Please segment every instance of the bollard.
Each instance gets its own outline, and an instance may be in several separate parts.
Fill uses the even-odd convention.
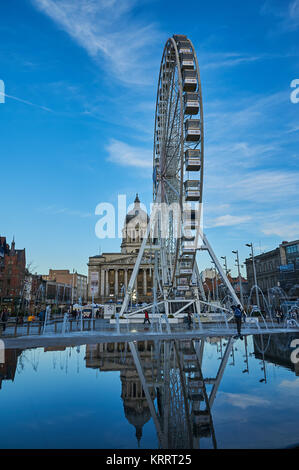
[[[14,331],[14,336],[18,335],[17,334],[17,329],[18,323],[16,319],[16,321]]]
[[[29,335],[30,327],[30,322],[27,322],[27,335]]]

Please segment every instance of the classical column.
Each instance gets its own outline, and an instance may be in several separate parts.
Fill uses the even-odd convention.
[[[147,270],[145,269],[143,269],[143,292],[145,296],[147,292]]]
[[[109,295],[109,271],[108,269],[104,272],[106,273],[105,278],[106,278],[105,280],[106,294],[105,292],[107,298]]]
[[[116,267],[115,272],[115,297],[119,296],[118,295],[118,270]]]
[[[101,296],[104,297],[105,293],[105,270],[103,269],[101,269],[101,275],[100,273],[101,279]]]
[[[125,287],[127,290],[128,284],[128,270],[126,267],[124,270],[124,281]]]

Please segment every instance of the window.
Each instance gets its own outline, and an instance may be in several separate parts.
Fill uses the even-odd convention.
[[[298,249],[298,245],[289,245],[291,246],[287,246],[286,249],[286,253],[288,254],[297,253],[299,251]]]

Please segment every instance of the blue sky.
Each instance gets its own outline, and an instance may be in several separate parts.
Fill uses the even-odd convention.
[[[205,153],[204,218],[205,230],[218,256],[227,255],[229,268],[233,266],[232,249],[239,249],[241,260],[249,254],[244,243],[253,242],[257,252],[274,248],[281,241],[299,238],[298,165],[299,104],[291,103],[291,81],[299,78],[299,0],[217,1],[209,2],[190,0],[185,8],[180,1],[138,0],[13,0],[1,3],[0,42],[0,78],[5,84],[6,102],[0,105],[1,165],[2,169],[0,233],[10,239],[15,235],[17,248],[26,247],[27,259],[42,274],[50,268],[74,268],[86,274],[88,257],[103,251],[119,251],[120,239],[100,240],[95,236],[96,206],[103,201],[117,204],[117,194],[126,194],[129,204],[137,191],[148,208],[152,198],[151,167],[156,89],[161,56],[166,39],[174,33],[187,34],[194,44],[199,59],[203,91],[205,126]]]

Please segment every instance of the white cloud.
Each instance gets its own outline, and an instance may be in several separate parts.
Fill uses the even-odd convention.
[[[123,142],[113,139],[112,139],[109,144],[106,148],[109,155],[108,160],[121,166],[130,166],[140,168],[152,168],[152,151],[145,149],[141,147],[137,147],[131,146]]]
[[[221,392],[218,394],[221,395],[222,400],[227,402],[236,407],[240,408],[245,409],[251,406],[268,406],[272,405],[270,401],[257,396],[255,396],[244,394],[237,394]]]
[[[280,222],[272,223],[270,223],[266,225],[262,228],[262,232],[266,235],[275,235],[280,237],[284,239],[295,239],[299,238],[299,222],[293,223],[295,224],[289,223],[285,223],[282,219]]]
[[[279,385],[281,387],[286,388],[290,390],[299,391],[299,378],[297,378],[293,381],[284,379]]]
[[[208,224],[208,227],[212,227],[229,226],[237,225],[248,222],[253,218],[250,216],[235,216],[228,214],[226,215],[220,216],[216,218]]]
[[[99,62],[114,79],[118,79],[127,84],[143,84],[150,83],[148,71],[152,69],[153,64],[151,57],[153,44],[160,36],[156,29],[155,25],[139,21],[131,14],[138,0],[32,0],[33,4],[41,11],[52,19],[56,24],[70,35],[80,46],[84,48],[91,57]]]
[[[207,165],[212,168],[216,168],[219,164],[219,161],[226,162],[226,165],[231,164],[235,166],[247,168],[256,166],[257,163],[260,163],[263,158],[273,155],[273,153],[278,151],[278,146],[273,145],[273,143],[261,144],[255,144],[244,141],[224,143],[223,140],[221,144],[218,143],[209,145],[208,144],[206,153],[207,157]],[[216,154],[217,158],[214,158]]]
[[[277,17],[280,20],[278,25],[282,31],[292,31],[296,30],[299,26],[299,0],[292,0],[288,2],[285,1],[280,3],[276,4],[272,1],[266,0],[262,7],[261,12],[262,14],[266,14]]]
[[[200,69],[204,69],[211,70],[218,68],[231,67],[246,63],[254,62],[261,59],[261,56],[243,56],[238,53],[228,53],[220,54],[215,54],[207,54],[206,63],[204,58],[200,61],[204,63],[203,64]]]
[[[297,28],[299,25],[299,0],[292,0],[294,1],[290,2],[288,10],[288,18],[291,26],[292,24],[293,28]]]
[[[270,202],[281,201],[292,197],[298,197],[298,182],[299,174],[298,172],[276,171],[269,171],[266,170],[262,171],[256,171],[243,176],[243,177],[240,181],[236,181],[232,184],[227,186],[227,188],[234,192],[240,200],[244,200],[258,202]]]
[[[299,131],[299,125],[296,125],[290,128],[290,129],[285,132],[287,133],[293,133],[293,132],[295,133]]]

